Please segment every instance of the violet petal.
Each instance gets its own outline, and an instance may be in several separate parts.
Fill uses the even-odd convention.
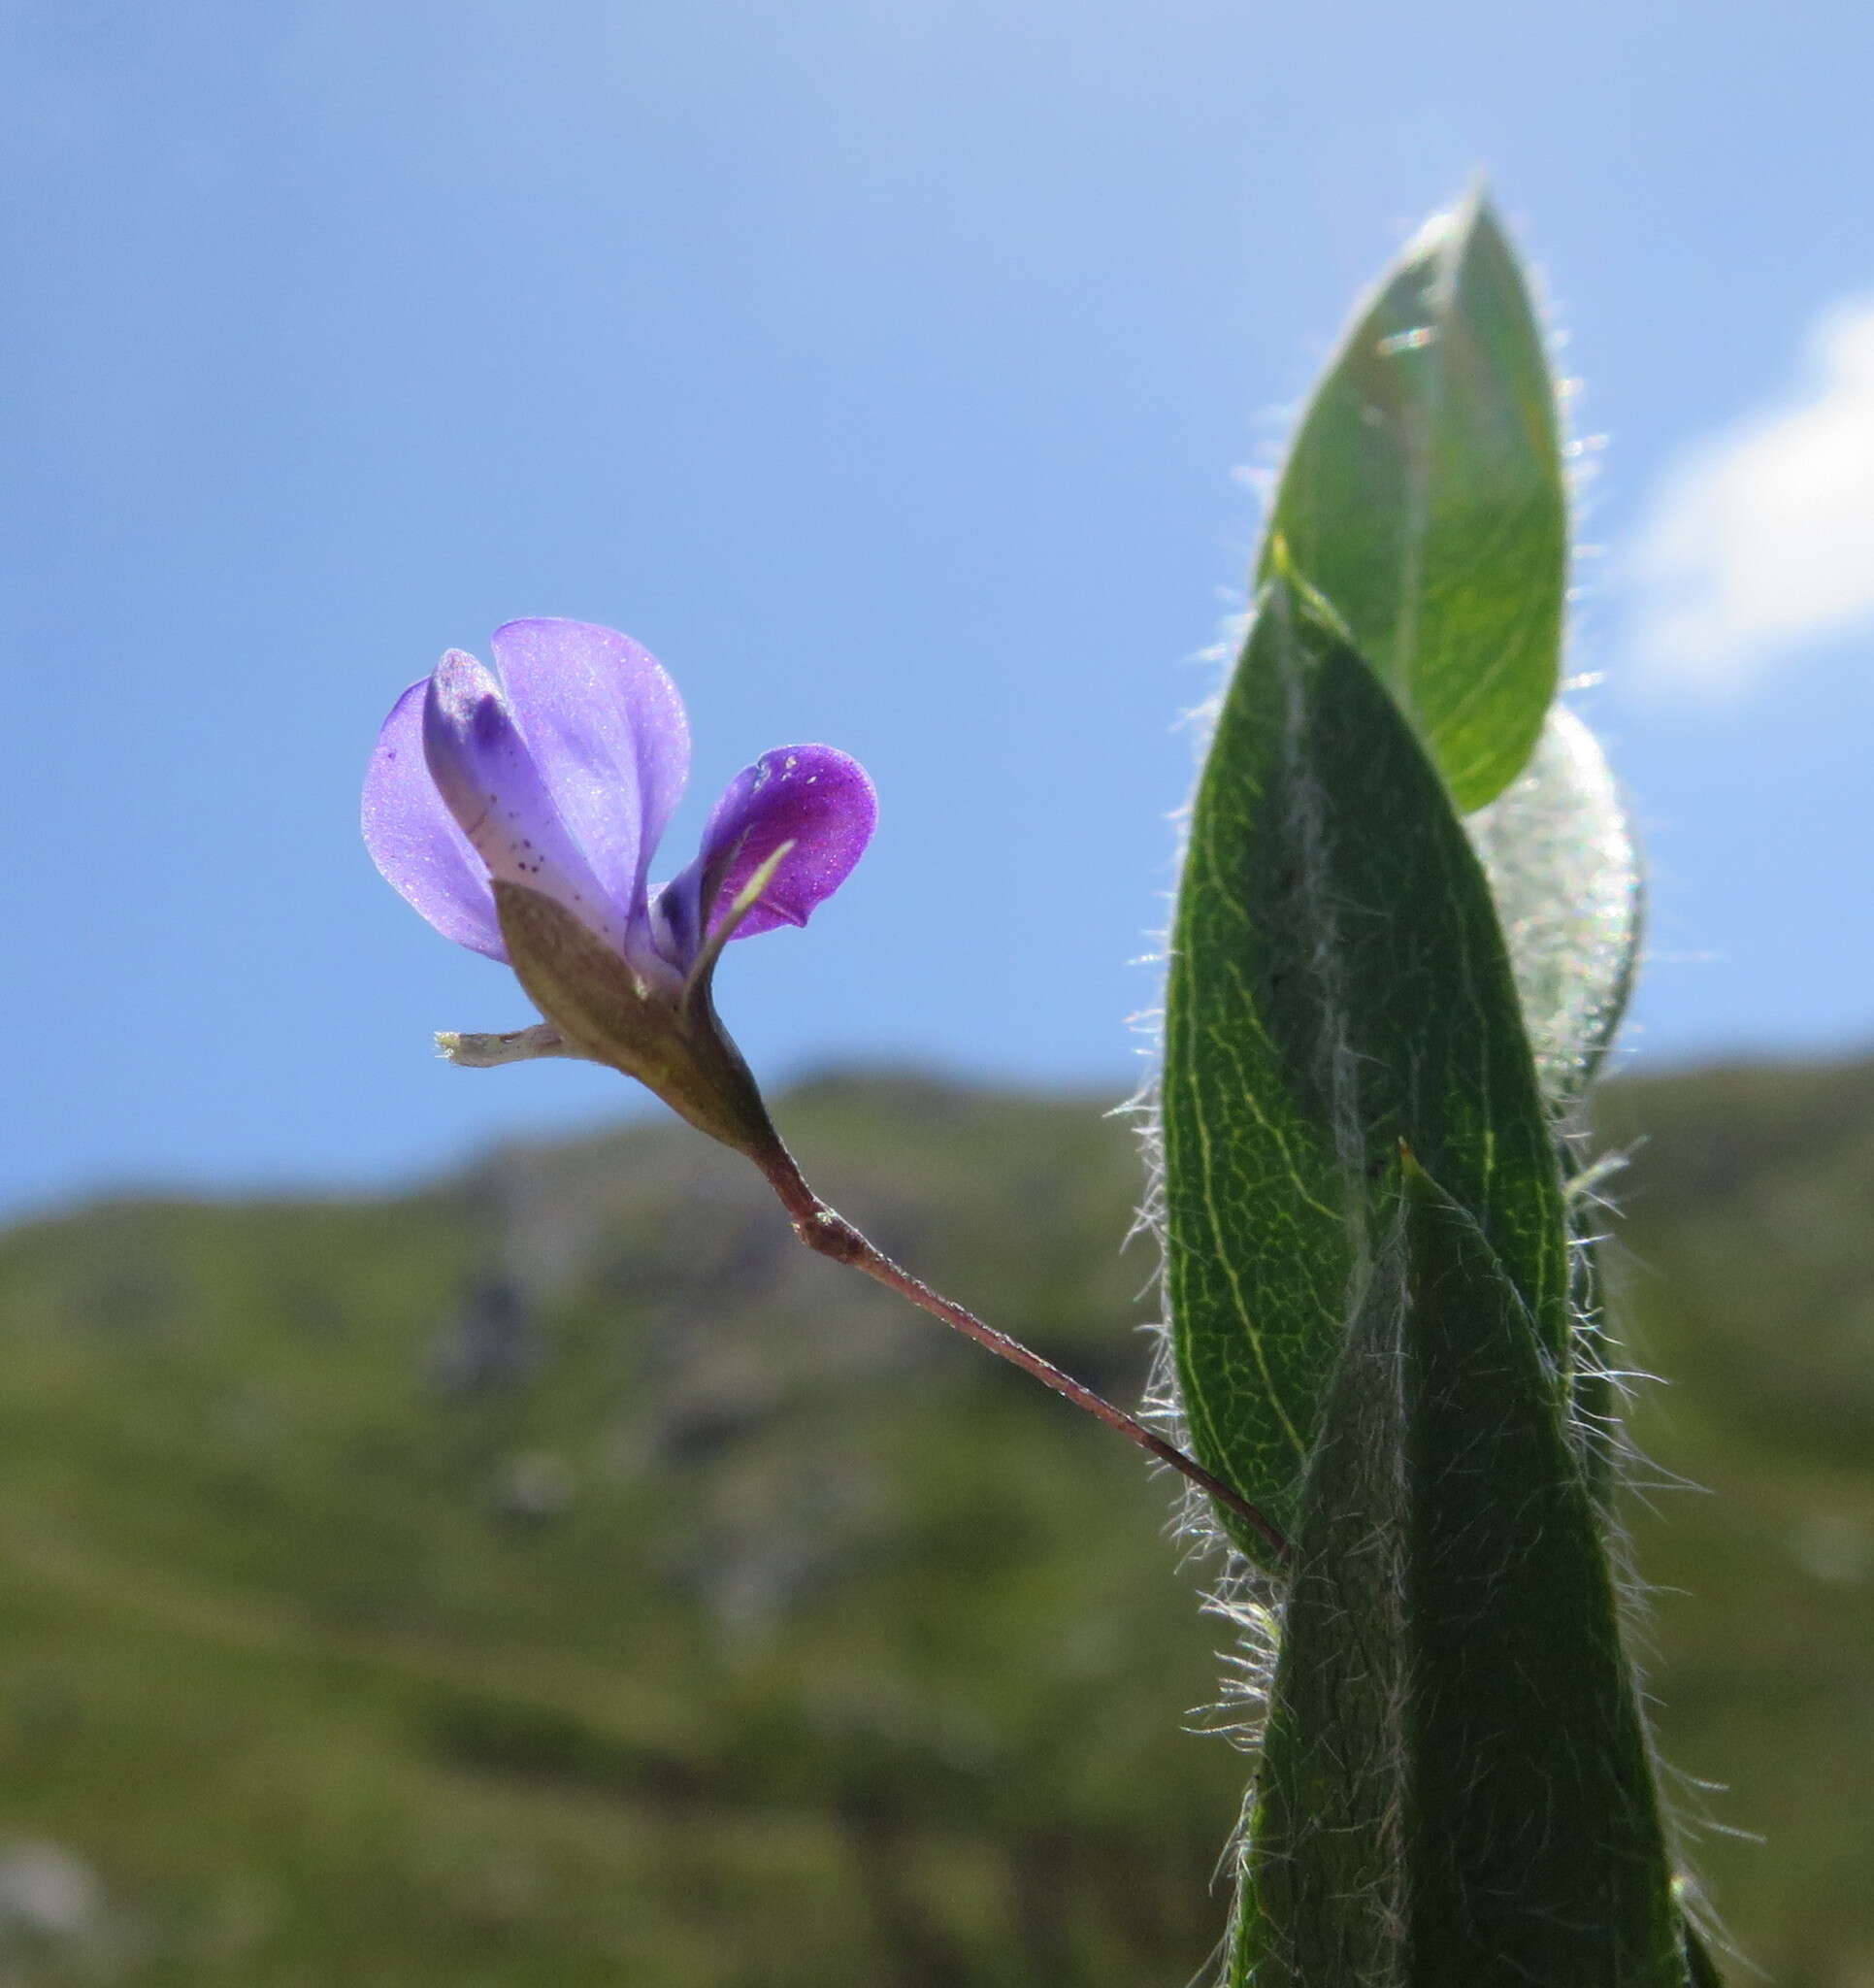
[[[611,946],[621,947],[626,923],[623,908],[601,886],[560,811],[494,675],[471,655],[451,649],[432,677],[423,708],[423,743],[428,769],[444,803],[492,877],[552,897]]]
[[[510,621],[496,631],[491,644],[510,708],[567,830],[624,918],[642,903],[649,863],[687,781],[690,759],[689,726],[680,694],[656,658],[628,637],[594,624],[552,617]]]
[[[445,805],[428,769],[423,745],[423,709],[428,686],[427,678],[406,689],[384,721],[366,775],[362,808],[363,838],[374,861],[391,885],[444,936],[500,962],[507,959],[486,869]]]
[[[803,745],[769,750],[732,780],[707,820],[697,861],[667,888],[660,906],[684,955],[692,957],[700,939],[700,893],[708,872],[726,859],[727,867],[707,913],[711,928],[726,914],[742,887],[776,848],[791,840],[795,845],[733,937],[738,939],[784,925],[804,925],[813,909],[841,885],[871,840],[876,817],[875,790],[862,767],[848,755],[826,746]]]

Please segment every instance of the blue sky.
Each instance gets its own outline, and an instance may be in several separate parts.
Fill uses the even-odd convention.
[[[1874,627],[1874,126],[1864,103],[1874,26],[1850,6],[1336,7],[961,0],[692,0],[690,5],[15,0],[0,6],[0,351],[14,420],[0,474],[7,653],[5,1206],[129,1183],[263,1185],[397,1179],[504,1136],[594,1121],[628,1103],[619,1079],[572,1066],[460,1074],[430,1056],[431,1028],[518,1026],[528,1011],[504,973],[439,941],[377,878],[356,840],[356,786],[382,711],[440,653],[514,615],[554,612],[613,623],[653,646],[684,686],[699,749],[679,847],[727,776],[771,744],[823,738],[871,767],[884,810],[872,853],[811,928],[738,946],[718,987],[729,1022],[766,1075],[887,1056],[1024,1081],[1126,1085],[1137,1067],[1127,1017],[1156,999],[1147,936],[1163,915],[1206,649],[1240,598],[1263,468],[1357,294],[1414,223],[1483,167],[1546,282],[1590,463],[1575,660],[1656,859],[1654,953],[1629,1046],[1633,1061],[1864,1044],[1874,1033],[1867,882]]]

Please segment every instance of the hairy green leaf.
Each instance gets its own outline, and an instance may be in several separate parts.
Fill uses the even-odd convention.
[[[1463,811],[1490,802],[1527,763],[1557,687],[1568,528],[1555,400],[1541,331],[1515,256],[1481,195],[1429,223],[1364,306],[1304,413],[1277,492],[1262,578],[1269,577],[1278,541],[1303,576],[1336,605],[1357,644],[1421,731]]]
[[[1641,931],[1643,899],[1639,854],[1611,771],[1596,738],[1573,712],[1559,704],[1551,710],[1528,769],[1492,803],[1465,821],[1496,898],[1544,1090],[1560,1108],[1575,1104],[1596,1072],[1626,1009]]]
[[[1475,1222],[1407,1156],[1394,1207],[1333,1379],[1304,1491],[1294,1575],[1255,1805],[1245,1909],[1235,1938],[1232,1980],[1261,1988],[1687,1988],[1687,1960],[1648,1750],[1595,1509],[1562,1423],[1561,1377],[1517,1288]]]
[[[1266,590],[1225,701],[1196,799],[1173,932],[1162,1096],[1168,1280],[1174,1353],[1192,1439],[1200,1460],[1286,1528],[1359,1279],[1375,1246],[1379,1182],[1404,1135],[1475,1213],[1559,1360],[1565,1358],[1567,1261],[1555,1151],[1489,886],[1441,780],[1397,708],[1330,616],[1278,577]]]

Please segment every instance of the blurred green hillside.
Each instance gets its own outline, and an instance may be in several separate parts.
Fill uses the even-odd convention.
[[[1184,1988],[1221,1934],[1227,1888],[1210,1882],[1239,1801],[1243,1762],[1204,1725],[1224,1636],[1165,1533],[1172,1495],[1124,1445],[857,1278],[800,1251],[753,1173],[673,1121],[574,1145],[505,1152],[444,1187],[380,1202],[107,1203],[0,1236],[0,1982],[7,1988]],[[1664,1488],[1632,1501],[1636,1558],[1656,1585],[1651,1672],[1670,1758],[1731,1795],[1686,1794],[1719,1826],[1698,1854],[1738,1943],[1787,1988],[1874,1985],[1874,1067],[1713,1071],[1614,1087],[1607,1135],[1639,1146],[1625,1182],[1626,1310],[1637,1363],[1671,1379],[1639,1389],[1636,1430]],[[778,1115],[821,1189],[911,1266],[1122,1400],[1143,1381],[1150,1248],[1123,1251],[1139,1176],[1129,1133],[1092,1099],[1027,1099],[904,1079],[847,1078],[796,1090]]]

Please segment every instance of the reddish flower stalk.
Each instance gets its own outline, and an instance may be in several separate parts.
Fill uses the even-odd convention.
[[[856,1267],[1181,1473],[1286,1558],[1289,1542],[1266,1515],[1171,1443],[1043,1358],[903,1270],[811,1191],[775,1131],[755,1079],[714,1012],[713,975],[728,942],[805,920],[848,875],[871,837],[877,803],[866,772],[845,754],[817,744],[773,749],[734,779],[707,820],[698,856],[664,886],[650,885],[650,865],[687,779],[691,746],[682,698],[659,663],[626,636],[588,623],[544,619],[508,623],[492,638],[498,672],[456,650],[404,693],[385,721],[366,780],[364,837],[384,877],[445,937],[511,967],[545,1022],[501,1035],[440,1034],[437,1044],[454,1062],[476,1068],[554,1055],[595,1060],[640,1080],[698,1128],[752,1159],[774,1187],[802,1242],[818,1253]]]
[[[758,1159],[790,1217],[796,1236],[806,1247],[835,1261],[853,1266],[1000,1358],[1012,1365],[1177,1472],[1245,1522],[1264,1540],[1279,1562],[1286,1562],[1291,1546],[1285,1535],[1262,1510],[1166,1439],[1022,1343],[933,1289],[883,1253],[852,1224],[814,1194],[793,1159],[776,1141],[776,1159]]]

